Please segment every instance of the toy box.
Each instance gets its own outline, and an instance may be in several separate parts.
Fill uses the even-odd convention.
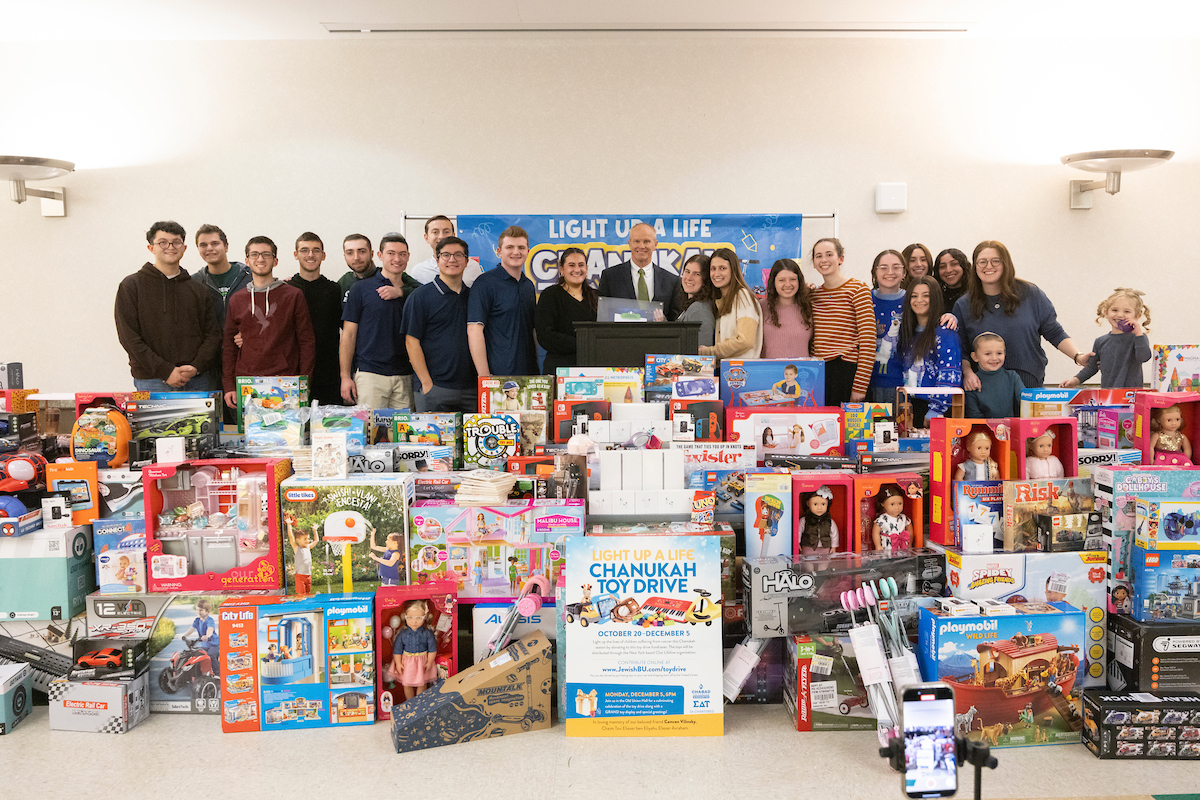
[[[512,604],[487,602],[475,604],[472,608],[472,663],[479,663],[484,657],[489,640],[502,624]],[[520,616],[512,632],[512,638],[517,639],[533,633],[539,633],[552,641],[558,639],[556,605],[551,603],[543,603],[542,607],[529,616]]]
[[[947,682],[954,690],[957,735],[999,747],[1079,742],[1082,725],[1082,653],[1087,646],[1085,615],[1066,603],[1015,603],[1017,614],[1004,616],[947,616],[935,609],[921,608],[917,655],[923,680]]]
[[[1142,692],[1123,694],[1089,688],[1083,695],[1084,717],[1083,742],[1098,758],[1137,759],[1200,759],[1200,695],[1193,691],[1160,690],[1154,693]]]
[[[239,432],[247,433],[247,409],[254,407],[261,411],[270,411],[281,412],[286,409],[307,408],[309,401],[309,376],[236,376],[237,405],[236,415]],[[304,425],[305,432],[308,425]]]
[[[1066,602],[1086,613],[1085,632],[1088,647],[1081,655],[1085,668],[1086,686],[1103,686],[1106,657],[1106,554],[1102,551],[1058,553],[1014,553],[970,554],[947,548],[946,557],[950,592],[954,597],[971,601],[993,599],[1015,604],[1030,602]]]
[[[48,695],[50,729],[57,730],[124,734],[149,716],[147,675],[144,673],[131,681],[73,681],[58,679],[51,683]]]
[[[465,415],[463,422],[464,467],[468,469],[479,468],[503,470],[508,458],[519,455],[534,455],[536,445],[546,443],[546,412],[528,411],[512,411],[472,415]]]
[[[876,717],[870,706],[866,690],[863,686],[856,655],[849,636],[835,634],[790,636],[785,643],[783,700],[792,721],[798,731],[876,730]]]
[[[491,376],[478,378],[478,407],[481,414],[490,414],[517,411],[548,411],[553,398],[554,380],[551,376]]]
[[[753,469],[756,465],[755,446],[751,443],[714,442],[712,443],[673,443],[671,449],[664,451],[664,458],[677,458],[673,453],[679,453],[683,460],[682,481],[679,486],[687,486],[692,475],[699,470],[738,470]],[[672,470],[668,470],[664,461],[664,479],[672,474]]]
[[[1200,422],[1200,392],[1139,392],[1134,401],[1134,435],[1138,449],[1142,451],[1142,463],[1148,465],[1192,466],[1192,459],[1181,452],[1173,454],[1155,452],[1150,443],[1155,427],[1156,411],[1172,406],[1179,406],[1183,426],[1178,431],[1186,436],[1189,443],[1195,446],[1197,426]]]
[[[1066,478],[1024,481],[1012,480],[1004,481],[1004,551],[1017,552],[1038,549],[1034,515],[1039,513],[1050,514],[1073,514],[1094,511],[1094,500],[1091,479]]]
[[[1096,447],[1111,449],[1132,449],[1137,447],[1134,435],[1135,417],[1133,408],[1129,406],[1102,407],[1097,410],[1097,425]]]
[[[812,455],[839,454],[843,451],[842,430],[842,411],[838,408],[818,408],[801,411],[778,409],[771,411],[758,410],[753,407],[731,407],[726,409],[727,441],[753,443],[756,447],[756,458],[761,464],[767,454],[790,455]]]
[[[72,641],[72,664],[66,677],[72,681],[95,680],[119,680],[128,682],[148,671],[150,660],[146,639],[133,638],[80,638]]]
[[[393,708],[406,703],[406,688],[401,683],[401,677],[393,660],[393,645],[405,625],[404,610],[409,601],[420,600],[426,602],[429,619],[428,624],[434,632],[437,645],[435,661],[437,680],[443,680],[458,673],[458,633],[456,598],[456,585],[449,581],[432,581],[418,586],[380,587],[375,594],[376,637],[375,652],[380,669],[376,670],[375,686],[378,720],[390,720]]]
[[[93,545],[95,556],[97,583],[100,594],[127,594],[144,592],[147,586],[146,563],[146,549],[144,520],[136,518],[97,521],[93,524]]]
[[[124,469],[111,470],[100,469],[97,478],[97,487],[100,503],[100,517],[108,519],[125,518],[141,518],[144,513],[144,499],[142,489],[142,475],[140,471]]]
[[[1093,477],[1093,471],[1097,468],[1103,466],[1126,464],[1137,465],[1141,463],[1141,451],[1136,449],[1107,449],[1079,448],[1078,453],[1079,472],[1078,477],[1085,478]]]
[[[112,405],[124,412],[126,410],[128,401],[132,399],[145,399],[149,398],[149,393],[127,392],[76,392],[74,397],[75,403],[75,414],[77,419],[86,409],[107,405]]]
[[[222,683],[222,729],[226,732],[292,729],[375,723],[375,673],[373,595],[367,592],[290,598],[246,597],[229,599],[219,609],[222,646],[232,667],[225,671]]]
[[[585,501],[577,500],[511,501],[500,507],[463,507],[448,501],[419,501],[413,506],[408,549],[409,583],[414,585],[431,580],[449,580],[456,583],[460,600],[516,597],[524,581],[537,574],[547,577],[552,587],[564,564],[564,536],[583,533]]]
[[[1135,505],[1135,523],[1134,544],[1148,550],[1191,550],[1200,548],[1200,499],[1194,499],[1173,501],[1142,496],[1137,499]]]
[[[791,555],[796,549],[793,522],[791,474],[784,472],[745,472],[744,551],[747,557],[758,557],[774,555]]]
[[[39,433],[38,434],[36,414],[32,412],[24,413],[0,413],[0,442],[3,446],[5,452],[15,449],[36,452],[40,452]]]
[[[1153,356],[1151,382],[1152,387],[1155,391],[1168,392],[1189,391],[1194,392],[1200,390],[1200,345],[1192,344],[1164,345],[1152,345]]]
[[[1063,417],[1071,415],[1071,408],[1075,406],[1092,405],[1128,405],[1134,403],[1134,397],[1138,390],[1132,389],[1043,388],[1035,388],[1022,391],[1020,416],[1024,418],[1037,417]]]
[[[408,582],[405,557],[411,506],[414,501],[415,473],[354,475],[334,480],[293,477],[286,480],[280,486],[284,586],[292,593],[370,591],[381,585],[402,585]],[[301,565],[301,576],[297,579],[297,563]]]
[[[400,413],[393,417],[392,441],[426,444],[438,444],[454,448],[454,469],[462,469],[462,413]]]
[[[475,665],[421,693],[411,700],[393,709],[391,735],[396,751],[400,753],[548,728],[551,724],[551,708],[553,645],[543,634],[535,633],[520,639],[486,662]]]
[[[602,399],[614,404],[638,402],[644,393],[644,369],[640,367],[558,367],[556,371],[556,397],[562,399],[583,398],[567,384],[584,379],[601,379],[603,388],[601,395],[588,394],[586,399]],[[585,388],[581,385],[575,388]]]
[[[872,439],[874,422],[878,419],[892,417],[893,412],[892,405],[887,403],[873,403],[856,402],[842,404],[843,418],[843,437],[847,444],[858,441],[868,441]]]
[[[218,444],[222,415],[222,402],[216,396],[194,397],[166,397],[159,399],[129,400],[125,406],[132,432],[132,438],[129,445],[129,465],[131,469],[140,469],[156,460],[155,439],[162,437],[186,437],[185,447],[189,458],[203,458]]]
[[[1129,617],[1113,615],[1109,621],[1109,644],[1107,678],[1107,688],[1117,691],[1140,691],[1177,693],[1183,691],[1196,691],[1200,684],[1200,621],[1140,622]]]
[[[1189,549],[1145,550],[1136,539],[1130,554],[1133,595],[1131,601],[1131,615],[1140,622],[1200,621],[1200,543],[1195,544]]]
[[[954,544],[953,516],[953,481],[958,480],[1005,480],[1011,476],[1008,422],[999,420],[941,418],[930,419],[929,516],[929,539],[936,544],[950,545]],[[962,440],[977,432],[986,434],[990,442],[990,459],[995,462],[997,475],[957,475],[958,466],[970,458]]]
[[[923,480],[917,473],[897,472],[872,475],[857,475],[853,478],[854,492],[854,550],[859,551],[881,549],[887,552],[923,547]],[[876,523],[880,525],[880,547],[875,547],[873,531]],[[900,515],[896,515],[890,503],[899,506]],[[885,514],[891,515],[891,519],[884,519]]]
[[[1041,552],[1063,552],[1089,550],[1102,550],[1105,546],[1100,512],[1093,512],[1070,514],[1048,514],[1038,513],[1034,515],[1034,523],[1036,539],[1036,549]]]
[[[6,362],[0,364],[0,390],[11,390],[23,388],[23,365],[19,362]]]
[[[672,399],[671,403],[672,439],[678,441],[700,441],[719,442],[725,439],[725,408],[720,400],[702,400]]]
[[[611,403],[606,400],[593,399],[581,400],[569,400],[559,399],[554,402],[553,436],[554,442],[566,442],[576,433],[584,431],[577,429],[580,420],[611,420]]]
[[[953,514],[955,546],[972,553],[987,553],[1003,547],[1003,481],[953,481],[954,501]]]
[[[169,464],[152,464],[143,469],[149,591],[210,591],[218,588],[230,591],[270,589],[281,586],[280,564],[279,485],[292,472],[290,459],[219,459]]]
[[[27,717],[33,704],[32,685],[33,669],[26,663],[2,663],[0,667],[0,735],[11,733],[19,723]]]
[[[47,490],[52,491],[66,491],[70,493],[70,499],[72,522],[76,525],[87,525],[99,516],[100,505],[97,480],[97,462],[59,462],[47,464],[46,470],[47,480]]]
[[[1078,472],[1077,441],[1078,437],[1076,417],[1043,417],[1028,419],[1015,418],[1010,420],[1010,474],[1020,480],[1029,479],[1027,459],[1031,458],[1028,452],[1032,441],[1047,434],[1051,435],[1050,461],[1057,460],[1063,469],[1063,477],[1076,477]]]
[[[822,359],[735,359],[722,361],[720,371],[720,398],[727,407],[798,407],[814,408],[824,406],[825,365]]]
[[[646,358],[644,394],[646,402],[666,401],[672,398],[672,387],[676,380],[698,377],[714,377],[716,358],[711,356],[647,354]]]
[[[791,474],[793,528],[795,532],[795,545],[791,555],[816,554],[827,545],[822,542],[827,538],[831,550],[838,552],[853,551],[855,546],[854,529],[854,483],[851,475],[822,471],[803,471]],[[823,530],[824,524],[822,508],[832,522],[828,531]],[[810,531],[808,519],[810,512],[815,523]],[[837,539],[836,544],[832,541],[835,533]]]
[[[76,528],[40,530],[18,538],[0,538],[0,619],[19,620],[67,620],[83,612],[85,596],[95,589],[95,573],[92,562],[91,526],[81,526]]]

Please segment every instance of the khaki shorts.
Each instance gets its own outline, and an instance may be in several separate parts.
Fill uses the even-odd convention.
[[[360,371],[355,374],[354,379],[358,395],[358,403],[373,408],[413,409],[412,375],[398,376],[389,376]]]

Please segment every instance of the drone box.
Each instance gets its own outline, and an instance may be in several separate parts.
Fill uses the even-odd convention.
[[[1098,551],[1041,553],[1037,552],[974,554],[946,548],[946,559],[950,592],[954,597],[969,601],[993,599],[1012,604],[1031,602],[1066,602],[1086,613],[1085,635],[1089,645],[1082,656],[1085,664],[1086,686],[1103,686],[1106,645],[1105,629],[1106,613],[1106,552]]]
[[[147,675],[143,673],[132,681],[109,681],[97,680],[71,681],[63,678],[52,680],[48,692],[50,729],[55,730],[123,734],[145,720],[149,716]]]
[[[1161,690],[1127,693],[1090,689],[1083,694],[1084,714],[1083,741],[1092,753],[1102,759],[1158,760],[1163,759],[1200,759],[1200,695],[1194,690],[1183,691],[1165,688]]]
[[[375,723],[375,671],[373,593],[348,593],[291,597],[243,597],[228,599],[220,608],[220,628],[227,659],[235,665],[224,672],[222,682],[222,729],[227,732],[285,730]]]
[[[484,414],[504,413],[514,411],[548,411],[554,395],[554,377],[537,375],[539,376],[491,376],[478,378],[478,391],[479,413]],[[503,387],[510,382],[516,385],[512,397]]]
[[[438,678],[443,679],[458,673],[458,642],[459,636],[456,585],[453,581],[431,581],[420,585],[396,587],[388,586],[378,588],[375,597],[375,652],[378,665],[375,682],[377,720],[390,720],[392,709],[398,705],[406,703],[403,686],[397,681],[391,667],[396,633],[404,626],[403,607],[411,600],[424,600],[432,617],[430,621],[438,644],[436,659]]]
[[[823,359],[744,359],[722,360],[720,371],[720,398],[727,407],[795,407],[816,408],[824,405],[825,365]]]
[[[1146,550],[1136,540],[1131,550],[1130,561],[1133,593],[1131,605],[1131,615],[1140,622],[1192,623],[1200,619],[1200,543],[1194,543],[1192,549]]]
[[[1117,691],[1138,691],[1175,693],[1200,690],[1200,619],[1189,622],[1175,621],[1140,622],[1128,616],[1113,615],[1109,620],[1108,688]]]
[[[838,546],[833,550],[843,552],[853,551],[855,546],[854,527],[854,478],[850,475],[824,470],[805,470],[791,473],[793,528],[795,532],[795,545],[792,555],[801,556],[803,544],[803,534],[801,524],[807,512],[805,500],[823,486],[827,487],[834,496],[828,507],[828,512],[838,532]]]
[[[815,408],[802,410],[776,409],[760,409],[753,407],[728,407],[726,411],[727,441],[753,443],[756,447],[756,456],[759,463],[763,463],[767,455],[816,456],[843,453],[842,431],[843,421],[841,408]]]
[[[997,747],[1009,747],[1080,742],[1083,653],[1088,645],[1086,614],[1065,603],[1015,603],[1016,614],[996,616],[949,616],[937,609],[921,608],[917,658],[923,680],[945,682],[955,690],[956,734]]]
[[[490,659],[466,669],[425,691],[392,711],[391,736],[397,752],[401,753],[548,728],[551,724],[553,644],[543,633],[537,632],[520,639]]]
[[[11,664],[0,664],[0,735],[11,733],[16,726],[27,717],[33,704],[32,668],[26,663],[13,663]]]
[[[788,637],[785,642],[783,700],[794,726],[800,731],[876,730],[876,718],[869,704],[866,690],[862,687],[858,661],[849,636],[842,634],[814,634]]]
[[[1092,405],[1128,405],[1134,403],[1134,397],[1140,390],[1128,389],[1042,388],[1022,390],[1020,416],[1024,418],[1037,417],[1063,417],[1071,415],[1073,407]]]
[[[884,488],[890,486],[898,489],[903,493],[904,505],[903,514],[911,521],[913,529],[911,540],[906,547],[919,548],[923,546],[923,482],[920,475],[910,472],[897,472],[868,475],[855,475],[853,479],[854,491],[853,501],[854,511],[854,549],[859,552],[874,549],[872,534],[873,524],[879,513],[876,504],[879,495]]]
[[[85,597],[95,589],[95,573],[92,561],[92,542],[90,525],[76,528],[40,530],[18,538],[0,538],[0,619],[15,620],[67,620],[83,612]]]
[[[1184,392],[1139,392],[1134,399],[1134,429],[1133,434],[1137,447],[1141,450],[1143,463],[1147,465],[1155,464],[1155,453],[1150,445],[1150,439],[1154,432],[1152,424],[1156,411],[1174,405],[1179,405],[1183,425],[1180,431],[1189,437],[1189,441],[1195,443],[1197,426],[1200,422],[1200,393],[1194,391]]]
[[[998,473],[995,479],[1005,480],[1010,477],[1008,422],[1000,420],[964,419],[938,417],[930,420],[929,514],[929,537],[931,542],[943,545],[954,545],[953,514],[953,484],[958,466],[968,459],[968,454],[961,440],[975,431],[986,432],[991,442],[990,458],[997,463]]]
[[[1074,417],[1044,417],[1029,419],[1014,418],[1010,420],[1010,474],[1021,480],[1028,480],[1026,459],[1028,442],[1048,433],[1052,434],[1052,455],[1059,459],[1064,469],[1064,477],[1074,477],[1078,475],[1077,434],[1078,420]]]

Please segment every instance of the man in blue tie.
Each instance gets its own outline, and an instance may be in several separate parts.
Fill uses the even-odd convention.
[[[674,319],[672,308],[674,297],[679,285],[679,277],[667,270],[653,265],[652,261],[658,242],[655,230],[650,224],[638,223],[631,228],[629,236],[630,260],[604,270],[600,276],[598,289],[600,296],[661,302],[668,319]]]

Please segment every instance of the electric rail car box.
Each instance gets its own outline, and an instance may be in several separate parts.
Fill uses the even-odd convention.
[[[62,678],[54,680],[49,686],[49,727],[53,730],[124,734],[149,717],[147,675],[143,673],[132,681],[104,681],[100,680],[72,681]]]
[[[1093,754],[1102,759],[1200,759],[1200,694],[1193,692],[1176,692],[1121,694],[1089,689],[1083,695],[1084,711],[1083,742]]]

